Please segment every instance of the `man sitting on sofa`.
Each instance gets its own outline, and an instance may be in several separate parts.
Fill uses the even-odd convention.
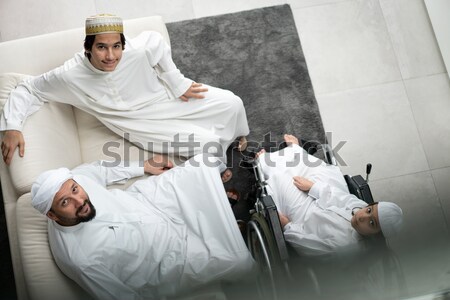
[[[52,253],[58,266],[65,274],[98,299],[159,299],[212,281],[237,279],[252,270],[254,262],[243,240],[228,202],[220,175],[226,166],[215,157],[198,154],[182,165],[172,169],[173,164],[157,154],[140,167],[138,162],[131,162],[128,166],[106,167],[105,161],[79,166],[71,171],[65,168],[47,171],[40,175],[32,186],[32,206],[48,217],[48,237]],[[144,173],[160,174],[136,181],[126,190],[106,189],[106,185],[122,182],[133,177],[144,175]]]
[[[98,15],[86,19],[84,51],[79,53],[59,67],[39,76],[27,78],[12,91],[0,117],[0,131],[5,131],[1,147],[3,158],[6,164],[10,164],[15,151],[19,146],[19,155],[24,156],[25,141],[21,131],[27,117],[37,111],[44,102],[58,102],[72,105],[94,116],[109,129],[145,150],[160,153],[173,153],[186,157],[205,152],[214,153],[224,158],[227,148],[237,137],[241,137],[238,148],[243,151],[247,143],[245,137],[249,132],[245,110],[241,99],[229,91],[194,82],[183,75],[173,62],[170,48],[159,33],[150,31],[142,33],[134,39],[125,40],[121,18],[110,15]]]

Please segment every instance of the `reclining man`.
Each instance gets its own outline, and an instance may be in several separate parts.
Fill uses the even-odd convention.
[[[40,109],[44,102],[59,102],[69,104],[94,116],[112,131],[140,147],[151,152],[164,153],[173,153],[187,158],[200,153],[214,153],[225,161],[226,150],[235,139],[240,137],[238,149],[242,151],[247,146],[245,137],[249,132],[246,114],[242,100],[230,91],[197,83],[184,76],[173,62],[170,48],[160,33],[147,31],[132,39],[125,39],[122,19],[112,15],[97,15],[86,19],[84,51],[78,53],[59,67],[39,76],[27,78],[12,91],[0,117],[0,131],[5,131],[1,146],[4,162],[9,165],[18,146],[20,157],[24,156],[25,142],[21,131],[27,117]]]
[[[286,241],[294,247],[300,254],[315,255],[331,253],[339,250],[360,248],[364,237],[380,234],[388,238],[399,232],[402,221],[402,209],[392,202],[380,202],[370,205],[349,193],[343,174],[337,166],[329,165],[309,154],[299,146],[299,141],[295,136],[285,134],[284,140],[289,146],[277,152],[267,153],[263,150],[256,155],[268,184],[268,190],[277,206]]]
[[[82,165],[71,171],[65,168],[47,171],[40,175],[32,186],[32,206],[48,218],[48,237],[52,253],[59,269],[97,299],[157,299],[214,281],[223,280],[235,280],[252,271],[254,262],[242,238],[226,196],[220,174],[225,168],[218,158],[199,154],[187,161],[184,165],[172,169],[172,163],[162,156],[156,155],[139,167],[139,162],[131,162],[130,166],[106,167],[104,162]],[[144,175],[144,173],[163,174],[136,181],[127,190],[113,189],[107,190],[106,185],[122,182],[130,178]]]

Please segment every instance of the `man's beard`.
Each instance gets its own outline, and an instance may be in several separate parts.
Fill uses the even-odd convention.
[[[95,218],[96,214],[96,210],[92,203],[87,198],[84,202],[83,206],[82,206],[77,210],[75,218],[70,218],[62,216],[59,215],[55,213],[59,220],[61,225],[68,226],[73,226],[83,222],[87,222],[90,221]],[[84,216],[79,216],[79,214],[85,206],[85,205],[89,206],[90,210],[89,214]]]
[[[80,207],[77,211],[76,216],[77,214],[77,219],[78,223],[86,222],[90,221],[95,218],[96,214],[96,210],[92,203],[91,203],[88,198],[86,201],[85,199],[84,205]],[[84,216],[78,216],[79,212],[83,209],[85,205],[88,205],[90,209],[90,211],[88,215]]]

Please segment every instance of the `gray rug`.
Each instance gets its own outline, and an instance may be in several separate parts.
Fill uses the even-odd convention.
[[[320,115],[290,6],[284,5],[247,11],[167,24],[171,42],[173,59],[184,75],[196,81],[231,90],[243,100],[246,110],[251,133],[249,134],[250,149],[262,147],[269,151],[274,151],[283,140],[282,135],[288,132],[304,139],[325,142],[325,135]],[[228,156],[229,166],[233,168],[233,180],[225,187],[235,187],[241,194],[241,200],[246,198],[253,185],[251,172],[239,166],[242,155],[236,151],[230,151]],[[240,200],[238,207],[246,210]]]
[[[173,50],[173,59],[182,72],[190,79],[231,90],[243,99],[246,109],[251,132],[250,137],[253,141],[262,142],[265,135],[270,132],[273,140],[279,141],[284,133],[290,133],[316,140],[324,141],[324,132],[317,104],[303,53],[289,4],[248,11],[167,24]]]

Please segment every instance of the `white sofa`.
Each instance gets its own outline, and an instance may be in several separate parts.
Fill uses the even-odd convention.
[[[0,161],[0,172],[4,201],[17,292],[19,300],[32,299],[91,299],[79,286],[62,274],[54,262],[48,245],[46,219],[31,207],[30,188],[35,178],[44,170],[65,166],[71,168],[85,162],[111,158],[106,155],[102,149],[106,142],[116,142],[121,144],[119,150],[112,146],[109,150],[121,155],[125,159],[137,159],[147,155],[110,131],[92,116],[70,106],[61,104],[45,104],[39,111],[28,118],[23,131],[26,144],[24,157],[20,158],[16,151],[10,167]],[[25,75],[22,74],[37,75],[60,65],[83,48],[84,28],[60,32],[0,43],[0,108],[1,110],[10,92]],[[165,25],[161,17],[156,16],[125,21],[125,34],[131,38],[144,30],[152,30],[161,32],[169,44],[169,36]]]

